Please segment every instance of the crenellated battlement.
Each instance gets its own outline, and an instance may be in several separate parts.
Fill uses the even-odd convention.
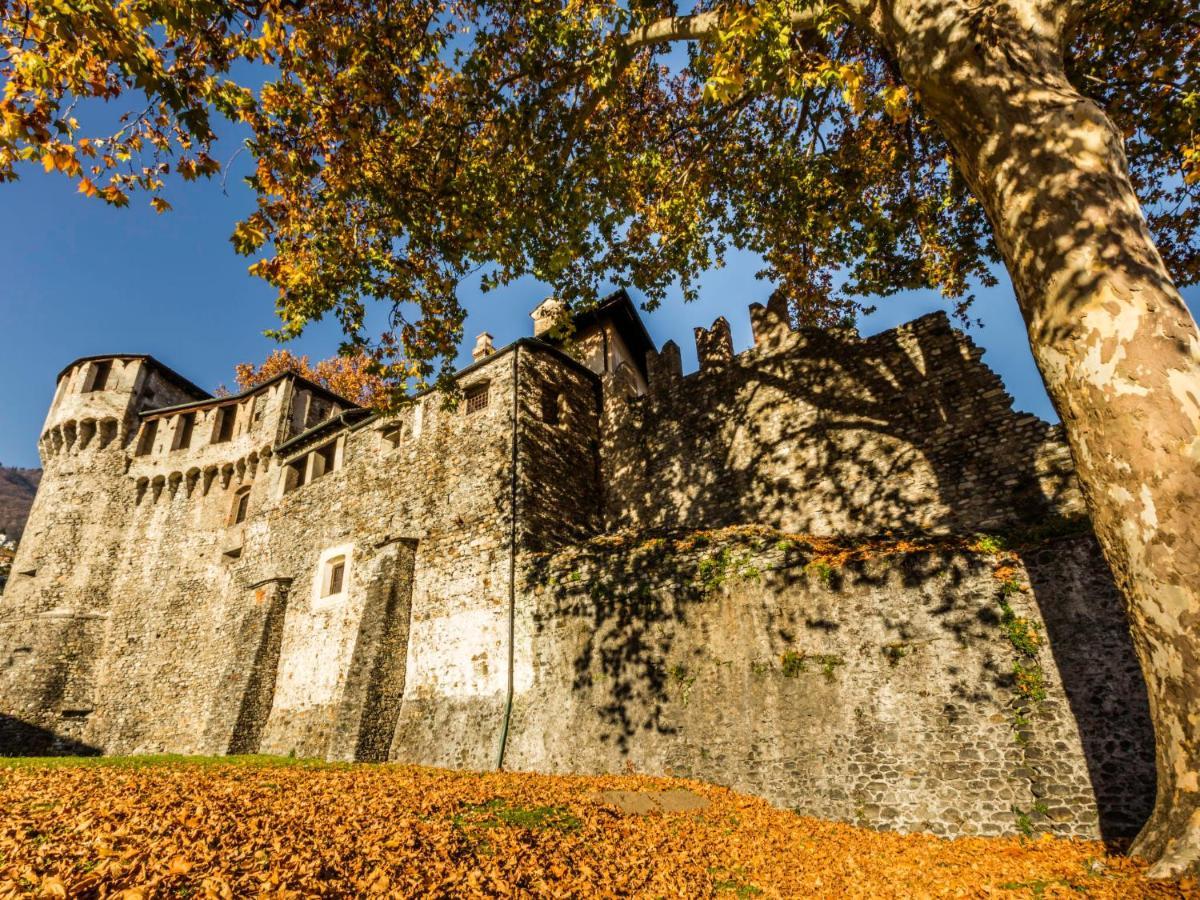
[[[606,478],[609,527],[718,527],[746,521],[765,521],[790,530],[824,534],[870,534],[886,531],[967,531],[1010,526],[1026,519],[1080,514],[1084,508],[1062,431],[1030,415],[1017,413],[999,377],[981,361],[983,351],[939,311],[864,339],[852,328],[793,328],[782,301],[749,306],[754,346],[734,354],[729,324],[724,317],[695,332],[699,369],[685,375],[674,341],[646,354],[647,394],[606,403]]]

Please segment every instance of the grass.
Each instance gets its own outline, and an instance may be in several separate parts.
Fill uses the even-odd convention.
[[[205,767],[239,766],[249,768],[293,767],[320,768],[342,768],[353,765],[349,763],[329,762],[318,759],[265,755],[248,755],[214,756],[170,754],[149,754],[132,756],[104,756],[0,757],[0,768],[20,769],[35,768],[118,768],[138,769],[160,766],[183,765]]]
[[[527,807],[515,804],[504,798],[495,798],[481,804],[469,805],[453,817],[454,824],[461,828],[471,826],[481,828],[511,827],[529,829],[550,829],[562,831],[574,831],[582,826],[582,821],[563,806],[533,806]]]

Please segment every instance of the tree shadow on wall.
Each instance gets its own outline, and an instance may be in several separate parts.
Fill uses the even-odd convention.
[[[600,738],[628,757],[642,734],[677,736],[681,701],[697,672],[712,670],[703,642],[704,629],[718,624],[705,613],[724,580],[761,578],[770,592],[804,591],[802,581],[834,596],[895,590],[917,605],[878,609],[894,646],[913,648],[930,641],[951,641],[964,650],[994,648],[968,654],[966,665],[947,667],[937,679],[944,692],[939,717],[951,726],[978,715],[980,707],[994,709],[998,698],[1015,698],[1014,657],[1004,640],[1000,582],[995,581],[995,596],[979,597],[968,580],[993,582],[994,557],[962,552],[959,545],[905,553],[887,560],[855,560],[829,572],[813,572],[813,549],[795,540],[782,552],[775,537],[748,531],[693,545],[694,533],[638,537],[632,543],[591,545],[571,557],[573,571],[565,571],[560,557],[538,556],[527,575],[529,583],[543,586],[543,599],[535,606],[534,623],[539,639],[578,640],[570,688],[601,721]],[[1063,567],[1061,554],[1079,555],[1091,539],[1078,536],[1068,541],[1054,541],[1022,554],[1049,631],[1050,646],[1078,732],[1098,810],[1101,835],[1107,839],[1132,836],[1148,816],[1154,795],[1153,740],[1141,677],[1111,580],[1093,555]],[[831,633],[852,625],[799,602],[754,610],[755,626],[765,628],[776,650],[810,644],[814,632]],[[1032,766],[1046,769],[1038,779],[1049,786],[1048,807],[1065,802],[1053,793],[1071,782],[1052,757],[1056,750],[1048,740],[1036,741],[1032,753],[1048,754]],[[1058,571],[1087,572],[1087,585],[1067,584]]]
[[[1020,528],[1042,522],[1060,509],[1063,492],[1073,488],[1070,470],[1037,465],[1053,429],[1012,412],[1002,384],[942,317],[860,341],[813,330],[788,339],[782,351],[739,358],[686,379],[663,394],[629,400],[606,476],[618,502],[610,505],[610,527],[664,532],[766,522],[797,532],[854,535],[956,533]],[[597,713],[608,726],[607,738],[625,754],[639,731],[671,734],[670,701],[688,675],[667,670],[666,660],[678,653],[676,633],[707,594],[695,559],[681,568],[650,541],[628,550],[620,560],[591,560],[585,583],[559,585],[539,628],[564,615],[586,621],[585,640],[574,662],[574,690],[596,701],[599,686],[605,691]],[[1153,800],[1153,745],[1141,678],[1120,609],[1095,621],[1094,640],[1129,687],[1123,708],[1096,713],[1105,678],[1086,664],[1086,647],[1061,618],[1064,597],[1113,593],[1111,577],[1098,554],[1082,567],[1095,569],[1095,584],[1074,595],[1044,574],[1030,574],[1081,739],[1105,837],[1135,832]],[[953,592],[965,575],[961,555],[909,554],[902,569],[905,587],[922,587],[942,634],[964,644],[996,638],[1002,622],[999,603],[968,609]],[[968,714],[967,706],[1014,687],[1013,659],[986,658],[981,672],[947,672],[947,718]],[[868,566],[851,565],[834,575],[830,587],[869,586],[881,576]],[[773,573],[781,590],[805,575],[803,558]],[[772,620],[769,627],[780,635],[823,623]],[[902,642],[907,639],[902,613],[892,626]]]
[[[907,335],[910,350],[893,330],[860,341],[809,328],[787,338],[784,349],[734,361],[691,376],[669,393],[630,401],[628,433],[611,478],[630,485],[610,511],[617,527],[708,527],[754,521],[771,522],[796,532],[877,534],[884,531],[983,530],[1042,520],[1054,507],[1054,498],[1070,480],[1037,472],[1038,449],[1051,427],[1013,414],[999,377],[976,361],[962,358],[958,340],[944,316],[930,317]]]
[[[1105,839],[1134,837],[1149,817],[1154,805],[1156,782],[1153,729],[1146,688],[1133,645],[1124,604],[1095,539],[1089,536],[1085,543],[1052,541],[1020,553],[1031,581],[1031,588],[1047,629],[1047,643],[1062,680],[1065,695],[1077,727],[1100,814],[1101,833]],[[1063,556],[1088,554],[1071,566],[1063,566]]]
[[[680,657],[678,634],[694,627],[696,611],[713,602],[713,595],[727,580],[768,578],[771,589],[782,593],[814,578],[808,567],[815,555],[812,547],[797,541],[786,541],[788,548],[780,552],[769,528],[724,533],[717,542],[692,532],[642,534],[624,544],[590,545],[572,557],[574,570],[564,573],[554,555],[537,555],[525,575],[527,584],[543,587],[547,598],[534,609],[533,620],[538,635],[578,623],[582,644],[573,661],[572,691],[587,696],[586,708],[594,709],[608,728],[601,737],[626,755],[639,732],[675,735],[670,708],[689,678],[688,671],[674,671],[668,660]],[[933,584],[944,586],[934,612],[945,632],[964,645],[987,636],[999,624],[999,613],[979,614],[961,607],[952,594],[969,572],[961,558],[938,552],[907,553],[902,566],[879,569],[857,561],[821,576],[831,591],[885,586],[898,570],[904,589]],[[805,630],[837,632],[842,624],[807,611],[770,608],[762,611],[764,629],[784,646],[792,643]],[[951,693],[963,700],[978,700],[981,687],[963,679],[952,682]],[[990,668],[996,687],[1012,687],[1011,672],[993,664]],[[903,640],[913,637],[902,619],[889,623]],[[775,565],[764,562],[764,555],[774,552]]]
[[[0,713],[0,756],[20,757],[25,756],[98,756],[102,753],[101,749],[7,715]]]

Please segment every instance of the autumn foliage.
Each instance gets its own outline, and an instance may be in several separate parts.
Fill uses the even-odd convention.
[[[238,389],[244,391],[256,386],[284,372],[298,374],[361,406],[383,406],[389,395],[389,390],[373,365],[371,358],[365,354],[338,356],[312,363],[307,355],[296,355],[285,349],[275,349],[261,365],[242,363],[235,366],[235,378]]]
[[[301,896],[706,897],[1183,897],[1195,885],[1148,883],[1141,861],[1109,855],[1101,843],[1045,837],[941,839],[930,835],[905,836],[808,818],[727,789],[690,781],[638,776],[561,776],[443,771],[394,765],[281,765],[279,761],[145,764],[136,759],[59,767],[38,763],[0,770],[0,897],[297,897]],[[667,792],[690,802],[672,805],[657,802]]]

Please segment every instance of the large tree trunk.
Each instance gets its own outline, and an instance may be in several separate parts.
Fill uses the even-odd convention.
[[[951,143],[957,163],[987,211],[1018,297],[1038,366],[1067,434],[1099,542],[1126,599],[1131,629],[1145,678],[1156,735],[1158,783],[1155,811],[1132,848],[1153,862],[1152,875],[1170,876],[1198,868],[1200,844],[1200,333],[1156,250],[1128,176],[1121,136],[1102,110],[1071,86],[1062,71],[1060,23],[1047,20],[1068,4],[1019,0],[967,4],[961,0],[897,0],[874,7],[870,26],[888,45],[925,109]]]

